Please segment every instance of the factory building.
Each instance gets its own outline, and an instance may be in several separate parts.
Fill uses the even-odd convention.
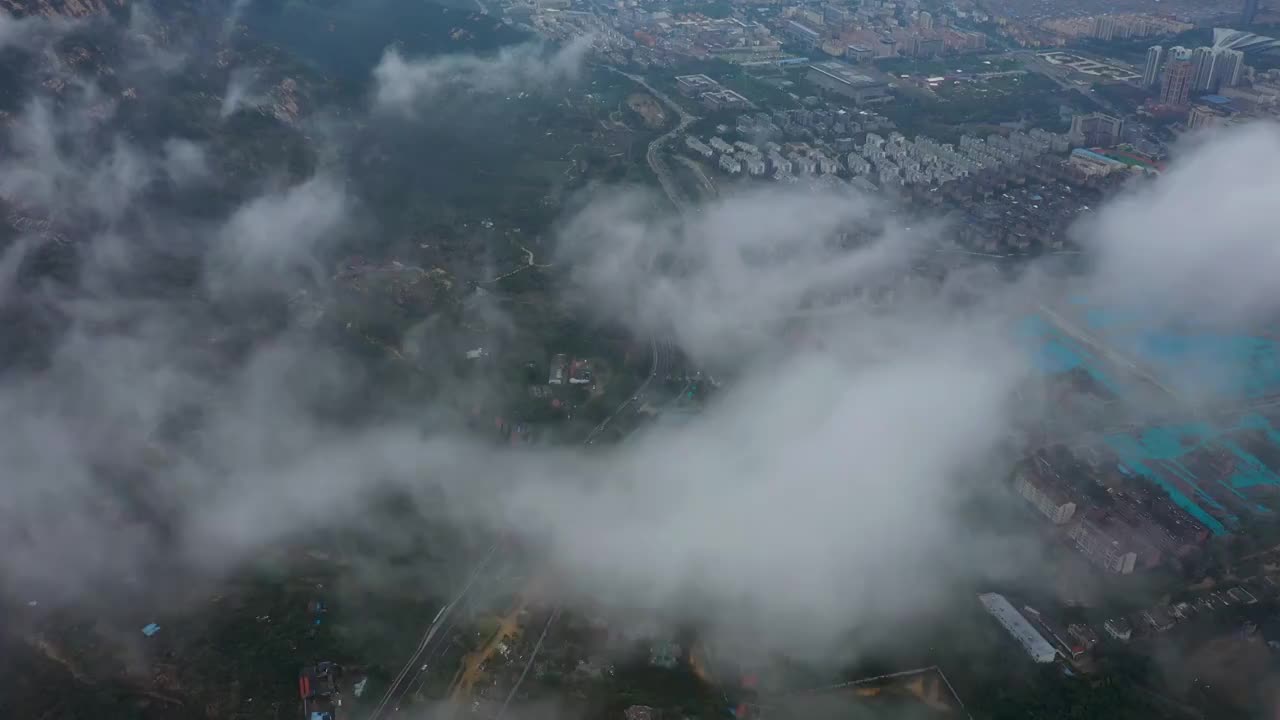
[[[806,77],[807,81],[825,90],[851,99],[858,103],[884,98],[888,95],[888,84],[856,70],[851,66],[841,62],[832,60],[812,64]]]
[[[1036,663],[1051,663],[1057,658],[1057,651],[1002,595],[995,593],[988,593],[977,596],[985,608],[1019,643]]]

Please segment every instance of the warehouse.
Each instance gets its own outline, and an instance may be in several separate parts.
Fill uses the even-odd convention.
[[[989,613],[997,619],[1000,623],[1022,646],[1037,663],[1049,663],[1055,660],[1057,653],[1053,647],[1002,595],[995,593],[979,594],[979,599]]]

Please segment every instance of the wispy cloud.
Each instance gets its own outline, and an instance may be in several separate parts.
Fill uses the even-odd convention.
[[[375,110],[409,114],[430,111],[430,103],[450,91],[486,93],[540,92],[574,80],[578,77],[594,38],[584,35],[554,50],[536,42],[505,48],[492,56],[465,54],[444,55],[420,59],[406,59],[396,48],[389,48],[373,71],[375,86],[373,99]]]

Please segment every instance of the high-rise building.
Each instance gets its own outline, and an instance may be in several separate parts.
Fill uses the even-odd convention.
[[[1222,48],[1214,51],[1212,68],[1207,89],[1213,92],[1217,92],[1224,87],[1232,87],[1238,84],[1243,68],[1243,52]]]
[[[933,19],[931,14],[928,11],[920,10],[917,16],[917,23],[920,29],[929,30],[933,28]]]
[[[1214,51],[1211,47],[1203,46],[1195,49],[1192,53],[1192,67],[1191,92],[1199,92],[1207,90],[1210,85],[1214,55]]]
[[[1191,53],[1186,48],[1176,47],[1170,50],[1170,59],[1166,62],[1164,71],[1160,98],[1161,104],[1173,106],[1185,106],[1188,102],[1190,95],[1194,69],[1191,59]]]
[[[1069,137],[1073,144],[1094,147],[1110,147],[1116,145],[1120,140],[1124,125],[1123,119],[1102,113],[1092,113],[1073,116]]]
[[[1092,28],[1092,37],[1105,41],[1109,41],[1115,38],[1117,27],[1117,20],[1113,17],[1104,15],[1095,18]]]
[[[1158,80],[1164,53],[1163,47],[1159,45],[1154,45],[1149,48],[1147,52],[1143,76],[1143,86],[1149,88],[1155,86]]]
[[[1251,25],[1254,21],[1256,17],[1258,9],[1258,0],[1244,0],[1243,6],[1240,19],[1241,24],[1245,26]]]

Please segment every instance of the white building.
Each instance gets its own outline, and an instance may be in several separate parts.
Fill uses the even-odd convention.
[[[1070,520],[1077,507],[1065,491],[1049,482],[1041,481],[1028,471],[1020,472],[1015,482],[1016,489],[1022,496],[1055,524],[1063,524]]]
[[[690,136],[686,138],[686,145],[689,149],[705,158],[710,158],[715,154],[712,148],[695,137]]]
[[[1057,653],[1053,646],[1001,595],[996,593],[987,593],[977,596],[985,608],[1019,643],[1030,656],[1038,663],[1050,663],[1056,659]]]
[[[556,354],[551,361],[548,384],[555,385],[560,385],[564,383],[568,361],[567,356],[563,354]]]

